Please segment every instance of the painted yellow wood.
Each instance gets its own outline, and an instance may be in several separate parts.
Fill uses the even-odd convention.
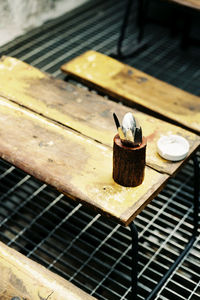
[[[71,283],[57,275],[35,262],[0,242],[0,299],[5,300],[10,300],[14,299],[23,300],[40,300],[44,299],[55,300],[94,300],[97,299],[87,294],[80,289],[75,286]]]
[[[27,110],[12,102],[0,97],[0,156],[4,159],[8,161],[44,182],[51,185],[63,193],[74,199],[82,202],[94,209],[113,218],[116,221],[127,226],[131,221],[161,189],[168,178],[168,175],[159,173],[148,167],[145,168],[145,177],[143,183],[139,186],[135,188],[125,188],[115,183],[112,178],[112,149],[93,140],[85,137],[73,131],[56,124],[39,115]]]
[[[93,51],[89,51],[65,64],[61,68],[63,71],[79,79],[120,100],[127,104],[134,106],[136,104],[144,107],[174,121],[182,126],[200,134],[200,98],[148,75],[147,74],[100,53]]]
[[[156,143],[159,138],[163,135],[172,134],[178,134],[188,139],[190,146],[190,156],[198,146],[200,141],[199,137],[187,131],[138,111],[121,105],[78,87],[72,85],[61,80],[57,80],[29,65],[14,58],[4,57],[0,63],[0,95],[1,95],[53,120],[72,128],[81,133],[111,147],[113,144],[113,138],[116,133],[116,129],[114,123],[112,115],[114,111],[118,116],[121,121],[124,114],[129,111],[132,111],[142,125],[144,137],[145,135],[148,141],[146,161],[148,165],[157,170],[171,175],[175,173],[183,162],[172,163],[163,159],[157,154]]]
[[[184,5],[185,6],[190,7],[194,9],[200,10],[200,1],[198,0],[167,0],[173,2],[174,2],[178,4]]]

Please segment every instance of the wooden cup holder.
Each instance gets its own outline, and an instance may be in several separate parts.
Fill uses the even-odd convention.
[[[141,145],[134,147],[126,146],[122,144],[122,143],[118,133],[114,138],[113,149],[113,178],[115,182],[123,186],[128,187],[135,187],[139,185],[143,182],[146,158],[146,149],[147,141],[145,137],[143,137]]]

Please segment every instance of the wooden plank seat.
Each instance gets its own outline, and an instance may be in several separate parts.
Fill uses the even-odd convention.
[[[0,299],[5,300],[26,300],[39,300],[43,299],[56,300],[94,300],[97,299],[89,295],[73,285],[73,284],[59,276],[48,270],[39,264],[35,262],[0,242]]]
[[[130,106],[134,107],[136,105],[144,108],[172,121],[180,126],[197,133],[200,134],[200,98],[171,85],[161,81],[147,74],[107,56],[94,51],[87,51],[87,52],[65,64],[61,67],[62,71],[98,89]]]
[[[107,146],[112,147],[113,142],[113,138],[116,133],[116,129],[113,120],[112,115],[115,111],[121,120],[123,116],[127,111],[132,111],[141,123],[143,130],[143,134],[147,137],[148,143],[146,161],[147,165],[161,172],[173,175],[183,163],[181,162],[173,163],[163,159],[157,154],[156,141],[164,134],[179,134],[187,138],[190,144],[190,152],[188,158],[195,150],[199,144],[199,138],[194,134],[175,126],[138,111],[123,106],[83,89],[63,81],[55,79],[47,74],[19,60],[9,57],[2,57],[0,64],[0,95],[21,105],[52,120],[71,128],[82,134],[91,138]]]
[[[200,10],[200,1],[198,0],[167,0],[171,2],[172,2],[185,6],[198,10]]]

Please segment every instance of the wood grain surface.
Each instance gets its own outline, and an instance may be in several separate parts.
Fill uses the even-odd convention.
[[[89,51],[65,64],[61,67],[62,71],[83,81],[113,97],[120,100],[126,104],[134,106],[136,104],[146,108],[168,118],[190,130],[200,134],[200,97],[191,94],[171,85],[157,79],[147,74],[100,53],[93,51]]]
[[[186,138],[190,144],[190,149],[189,156],[193,153],[200,143],[200,138],[194,134],[171,124],[160,120],[138,111],[124,106],[109,100],[83,89],[63,81],[55,79],[35,68],[14,58],[4,57],[0,63],[0,95],[5,97],[40,114],[60,123],[68,127],[72,128],[86,136],[98,141],[103,144],[113,147],[113,138],[117,132],[114,123],[112,114],[115,112],[121,121],[126,112],[131,111],[140,122],[143,130],[143,135],[147,137],[147,152],[146,161],[147,165],[161,172],[173,175],[178,169],[182,165],[182,161],[174,163],[161,158],[157,153],[156,142],[163,135],[174,134],[178,134]]]
[[[168,1],[183,5],[189,7],[193,8],[194,9],[200,10],[200,1],[198,0],[168,0]]]
[[[95,298],[87,294],[66,280],[48,270],[42,266],[12,249],[0,242],[0,299],[3,300],[48,300],[95,300]]]
[[[0,156],[6,160],[42,181],[52,186],[73,199],[81,202],[101,213],[113,218],[115,221],[124,225],[128,225],[131,221],[154,197],[161,189],[169,176],[164,174],[159,173],[148,167],[145,168],[145,177],[142,185],[135,188],[126,188],[116,184],[112,178],[112,149],[95,141],[54,123],[1,97],[0,100]]]

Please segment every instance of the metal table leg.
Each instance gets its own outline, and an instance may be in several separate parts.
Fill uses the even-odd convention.
[[[137,229],[133,221],[129,226],[130,226],[132,237],[132,273],[131,275],[132,279],[132,296],[131,300],[136,300],[137,298],[137,284],[138,266],[138,234]]]
[[[193,160],[194,168],[194,218],[193,235],[196,237],[198,234],[199,216],[200,206],[200,194],[199,196],[200,188],[200,168],[197,156],[194,156]]]
[[[183,15],[184,19],[184,25],[182,34],[181,47],[183,49],[187,49],[189,45],[190,41],[190,37],[189,37],[192,25],[192,18],[190,14],[189,12],[189,14],[185,14]]]
[[[143,36],[144,28],[144,13],[146,0],[139,0],[138,7],[139,8],[138,15],[138,19],[139,31],[138,42],[133,48],[131,52],[132,53],[124,54],[123,54],[122,50],[123,42],[125,37],[126,29],[127,28],[133,2],[133,0],[127,0],[127,4],[124,17],[122,24],[120,35],[117,46],[117,54],[112,56],[116,58],[127,58],[132,56],[137,53],[141,50],[146,46],[146,43],[145,42],[141,42]]]
[[[194,203],[193,208],[193,228],[192,235],[189,241],[180,255],[173,264],[160,281],[152,291],[148,297],[147,296],[146,300],[154,299],[156,295],[172,273],[177,267],[188,252],[191,248],[195,240],[198,233],[198,226],[199,216],[198,218],[200,206],[199,193],[200,186],[199,183],[199,176],[200,174],[199,169],[199,165],[198,161],[197,156],[194,156],[193,160],[194,168],[194,195],[193,199]],[[137,229],[133,221],[130,225],[132,237],[132,295],[131,299],[136,300],[137,298],[137,284],[138,262],[138,236]]]

